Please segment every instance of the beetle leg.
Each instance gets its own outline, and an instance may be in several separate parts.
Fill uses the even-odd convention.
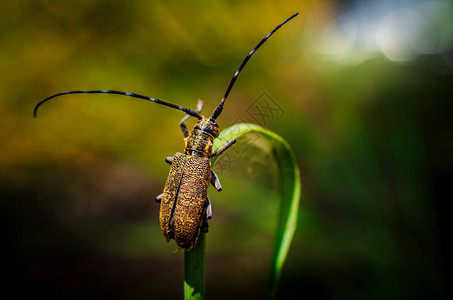
[[[206,213],[207,219],[211,219],[212,217],[212,210],[211,203],[208,197],[207,198],[207,202]]]
[[[163,192],[162,194],[158,195],[155,199],[156,202],[159,203],[161,202],[163,196]]]
[[[197,103],[197,113],[201,113],[202,110],[204,105],[204,101],[200,98]]]
[[[215,188],[216,190],[220,192],[222,189],[222,185],[221,187],[220,181],[217,175],[216,174],[212,169],[211,171],[211,183]]]
[[[203,219],[202,228],[203,226],[203,230],[206,234],[208,231],[208,220],[212,218],[212,210],[211,203],[208,197],[207,200],[207,201],[205,213]]]
[[[236,143],[236,139],[233,139],[227,142],[222,146],[214,153],[209,157],[211,158],[220,155],[222,153],[232,146],[232,145]]]
[[[180,127],[182,131],[185,138],[187,138],[189,136],[189,132],[186,125],[184,123],[186,120],[190,118],[190,115],[186,115],[181,121],[180,123]]]
[[[166,162],[171,165],[173,161],[174,157],[166,157],[165,162]]]
[[[187,128],[187,127],[184,122],[188,120],[191,116],[190,115],[186,115],[180,122],[180,127],[182,131],[185,138],[186,138],[189,136],[189,132]],[[199,113],[202,111],[204,103],[202,99],[199,99],[197,104],[197,108],[196,112]]]
[[[207,233],[208,231],[209,226],[208,225],[208,219],[206,215],[205,213],[202,226],[204,232]]]

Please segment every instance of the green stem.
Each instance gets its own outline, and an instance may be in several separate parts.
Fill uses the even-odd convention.
[[[199,236],[197,243],[193,249],[189,251],[186,250],[184,254],[184,300],[199,300],[204,299],[205,293],[205,278],[206,248],[205,233],[202,231]]]

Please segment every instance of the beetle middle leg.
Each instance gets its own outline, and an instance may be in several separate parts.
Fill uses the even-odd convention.
[[[166,162],[171,165],[173,161],[174,157],[166,157],[165,162]],[[159,203],[161,202],[163,195],[164,194],[161,194],[159,195],[155,198],[155,200],[158,204]]]
[[[190,115],[186,115],[180,122],[180,127],[182,131],[185,138],[186,138],[189,136],[189,132],[187,128],[187,127],[184,122],[188,120],[191,116]],[[197,104],[197,108],[196,112],[200,114],[203,108],[204,103],[202,99],[199,99]]]
[[[211,171],[211,183],[215,188],[216,190],[220,192],[222,189],[222,185],[221,187],[220,181],[217,175],[216,174],[212,169]]]
[[[165,162],[171,165],[173,161],[174,157],[166,157]],[[159,195],[155,198],[155,200],[158,204],[159,203],[161,202],[163,195],[164,194],[161,194]]]
[[[166,157],[165,162],[169,164],[170,166],[172,164],[174,157]]]
[[[163,193],[162,193],[156,197],[155,200],[157,203],[160,203],[162,199],[163,195]]]

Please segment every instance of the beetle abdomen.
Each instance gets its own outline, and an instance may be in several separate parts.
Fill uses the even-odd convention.
[[[162,231],[168,242],[171,239],[175,239],[178,245],[183,248],[190,249],[195,245],[204,216],[207,200],[207,191],[211,175],[211,166],[208,158],[187,156],[178,152],[174,158],[171,166],[170,173],[165,186],[160,209],[160,222]]]

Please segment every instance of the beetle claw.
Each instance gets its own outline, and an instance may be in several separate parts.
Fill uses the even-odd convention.
[[[156,202],[159,203],[161,202],[163,196],[163,192],[162,194],[158,195],[155,199]]]

